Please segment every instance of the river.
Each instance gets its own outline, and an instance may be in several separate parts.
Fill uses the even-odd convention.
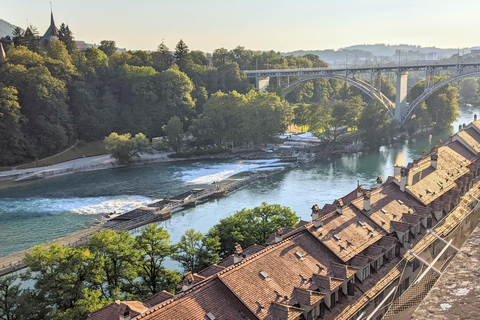
[[[266,162],[232,160],[228,161],[209,161],[159,164],[79,173],[0,186],[0,257],[81,230],[105,214],[113,211],[122,212],[151,202],[155,199],[171,196],[215,181],[244,170],[253,170],[272,163]],[[175,212],[170,220],[159,223],[167,229],[175,243],[188,228],[205,232],[222,218],[244,207],[251,208],[265,202],[290,206],[303,220],[310,220],[310,207],[316,203],[322,206],[351,191],[356,187],[358,181],[367,188],[374,186],[379,175],[385,179],[393,173],[393,164],[405,164],[420,156],[423,150],[429,150],[440,138],[444,141],[458,129],[458,124],[471,122],[476,111],[473,107],[461,107],[461,117],[450,128],[432,136],[425,134],[414,139],[382,147],[378,152],[350,154],[302,164],[299,168],[280,173],[255,182],[223,198],[212,200],[195,207]],[[168,261],[168,267],[177,267]],[[132,234],[138,234],[139,230],[135,230]]]

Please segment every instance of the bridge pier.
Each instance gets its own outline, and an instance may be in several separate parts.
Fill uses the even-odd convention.
[[[264,92],[268,86],[269,85],[270,77],[257,77],[256,80],[256,88],[259,89],[260,92]]]
[[[396,92],[396,97],[395,110],[394,119],[398,122],[402,123],[402,115],[406,111],[407,85],[408,76],[408,72],[401,71],[397,71]]]

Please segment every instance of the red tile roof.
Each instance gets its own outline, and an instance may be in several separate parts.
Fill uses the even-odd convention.
[[[214,277],[206,281],[183,293],[178,294],[175,298],[166,301],[152,308],[138,316],[134,319],[151,320],[190,319],[209,319],[205,317],[209,312],[217,319],[221,320],[240,319],[257,319],[235,296],[218,278]]]
[[[152,307],[162,302],[172,298],[174,295],[164,290],[150,297],[144,301],[144,304],[151,308]]]
[[[138,301],[120,301],[118,300],[113,303],[102,308],[90,314],[87,318],[87,320],[118,320],[120,315],[123,315],[129,309],[130,316],[134,317],[138,315],[142,312],[148,309],[144,304]]]
[[[364,250],[370,245],[378,241],[386,232],[376,227],[372,221],[350,205],[342,208],[342,214],[335,213],[335,211],[321,218],[322,222],[322,226],[318,228],[314,228],[313,224],[309,226],[308,230],[314,235],[337,256],[345,263]],[[362,201],[363,197],[358,200]]]

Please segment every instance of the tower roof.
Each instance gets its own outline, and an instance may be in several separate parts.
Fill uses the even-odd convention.
[[[57,37],[59,36],[59,32],[56,26],[55,25],[53,14],[53,11],[51,11],[51,23],[45,34],[42,38],[46,38],[47,37],[49,38],[53,36]]]

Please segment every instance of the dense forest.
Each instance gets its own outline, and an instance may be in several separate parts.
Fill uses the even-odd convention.
[[[76,48],[72,31],[62,23],[59,41],[53,41],[46,47],[41,47],[37,30],[32,26],[23,31],[18,28],[13,31],[13,38],[7,37],[0,39],[6,51],[6,58],[0,61],[0,165],[11,165],[43,158],[65,149],[78,141],[101,141],[112,132],[136,134],[143,133],[148,138],[165,135],[168,122],[179,123],[183,132],[200,141],[241,146],[271,142],[292,123],[302,125],[326,141],[336,142],[343,129],[358,131],[361,138],[367,139],[368,146],[375,147],[383,142],[374,137],[384,133],[390,120],[386,110],[354,88],[336,80],[319,79],[303,83],[283,98],[274,78],[265,93],[258,92],[241,71],[247,69],[313,67],[326,67],[326,63],[313,54],[298,56],[284,56],[273,51],[263,52],[248,50],[240,46],[232,50],[222,48],[214,50],[212,55],[190,49],[181,39],[171,52],[162,42],[155,52],[133,51],[118,53],[114,41],[103,40],[99,47],[81,51]],[[447,86],[429,98],[410,126],[412,130],[420,126],[448,126],[456,116],[458,92],[454,86]],[[390,81],[378,76],[375,81],[381,81],[381,90],[387,97],[394,98],[395,89]],[[414,97],[422,87],[420,82],[411,93]],[[478,83],[473,96],[478,97]]]

